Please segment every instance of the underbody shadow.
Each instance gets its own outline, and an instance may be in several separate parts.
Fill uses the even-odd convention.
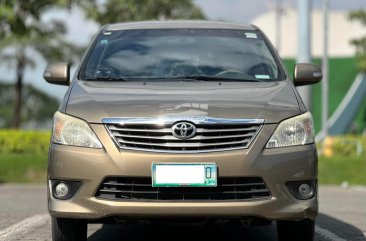
[[[120,227],[112,225],[105,225],[89,237],[87,241],[112,241],[153,240],[165,241],[188,240],[197,240],[199,236],[201,240],[208,240],[212,241],[216,240],[239,241],[251,240],[256,241],[262,240],[276,241],[276,226],[273,224],[266,226],[258,226],[247,228],[238,225],[228,226],[213,226],[205,227],[207,226],[199,227],[182,226],[176,227],[167,226],[137,225]]]
[[[173,227],[169,226],[143,225],[129,225],[125,226],[111,225],[104,225],[89,237],[87,241],[119,241],[146,240],[148,241],[157,239],[161,241],[182,240],[193,240],[202,236],[203,240],[248,241],[277,241],[276,232],[276,225],[274,221],[271,225],[263,226],[244,227],[239,225],[213,226],[194,227],[186,226]],[[358,228],[342,220],[340,220],[324,214],[319,214],[317,221],[317,226],[334,234],[343,239],[350,241],[354,240],[361,241],[366,241],[366,239],[362,231]],[[332,239],[323,235],[318,229],[315,236],[315,241],[330,241]]]

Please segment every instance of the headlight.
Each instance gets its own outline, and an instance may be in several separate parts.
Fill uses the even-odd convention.
[[[66,145],[85,147],[96,148],[102,148],[102,145],[94,133],[86,122],[71,116],[63,114],[57,111],[54,116],[53,130],[52,137],[52,142],[59,144]]]
[[[303,114],[283,121],[279,124],[277,128],[268,142],[266,146],[267,148],[284,147],[289,146],[302,145],[312,143],[315,141],[314,134],[312,115],[308,112]]]

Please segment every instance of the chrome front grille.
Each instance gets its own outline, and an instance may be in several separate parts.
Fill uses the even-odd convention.
[[[164,118],[109,118],[103,120],[111,136],[120,149],[130,149],[147,151],[187,153],[192,152],[204,152],[228,150],[244,148],[248,148],[251,143],[261,128],[264,121],[261,119],[230,119],[199,117],[176,117]],[[173,135],[172,126],[182,121],[192,123],[197,128],[194,137],[187,139],[180,139]]]

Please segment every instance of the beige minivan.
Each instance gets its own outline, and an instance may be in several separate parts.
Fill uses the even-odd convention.
[[[53,132],[49,152],[48,182],[49,186],[49,210],[53,220],[52,231],[54,241],[83,241],[87,239],[87,223],[144,221],[153,222],[175,220],[190,222],[205,220],[237,221],[247,224],[269,224],[273,221],[277,222],[278,240],[309,241],[314,240],[314,223],[318,212],[317,189],[317,151],[315,146],[312,116],[306,109],[295,87],[319,82],[322,77],[321,69],[311,64],[296,64],[292,81],[274,48],[263,33],[256,26],[205,21],[164,21],[160,22],[136,22],[106,25],[99,32],[86,52],[74,77],[70,80],[69,65],[62,63],[48,65],[44,73],[44,79],[49,83],[69,86],[62,103],[54,117]]]

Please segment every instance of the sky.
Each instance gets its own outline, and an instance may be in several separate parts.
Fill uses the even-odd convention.
[[[276,2],[282,1],[283,8],[287,9],[291,8],[296,10],[297,0],[195,0],[195,2],[203,11],[210,20],[215,20],[245,23],[249,23],[259,16],[273,10],[276,6]],[[58,12],[54,11],[49,13],[45,16],[45,20],[52,18],[56,18],[65,21],[68,31],[68,38],[78,44],[87,45],[94,34],[98,31],[99,27],[96,23],[85,19],[82,12],[78,9],[74,8],[69,12]],[[26,69],[25,83],[30,83],[36,87],[45,91],[49,94],[56,97],[61,100],[68,88],[59,86],[47,84],[43,79],[42,74],[47,62],[35,55],[38,65],[33,69]],[[366,0],[330,0],[331,4],[331,10],[342,11],[349,11],[362,8],[366,10]],[[0,79],[11,80],[8,82],[13,82],[15,78],[14,74],[15,69],[8,65],[2,65],[0,68]],[[322,0],[313,0],[313,9],[322,9]]]

